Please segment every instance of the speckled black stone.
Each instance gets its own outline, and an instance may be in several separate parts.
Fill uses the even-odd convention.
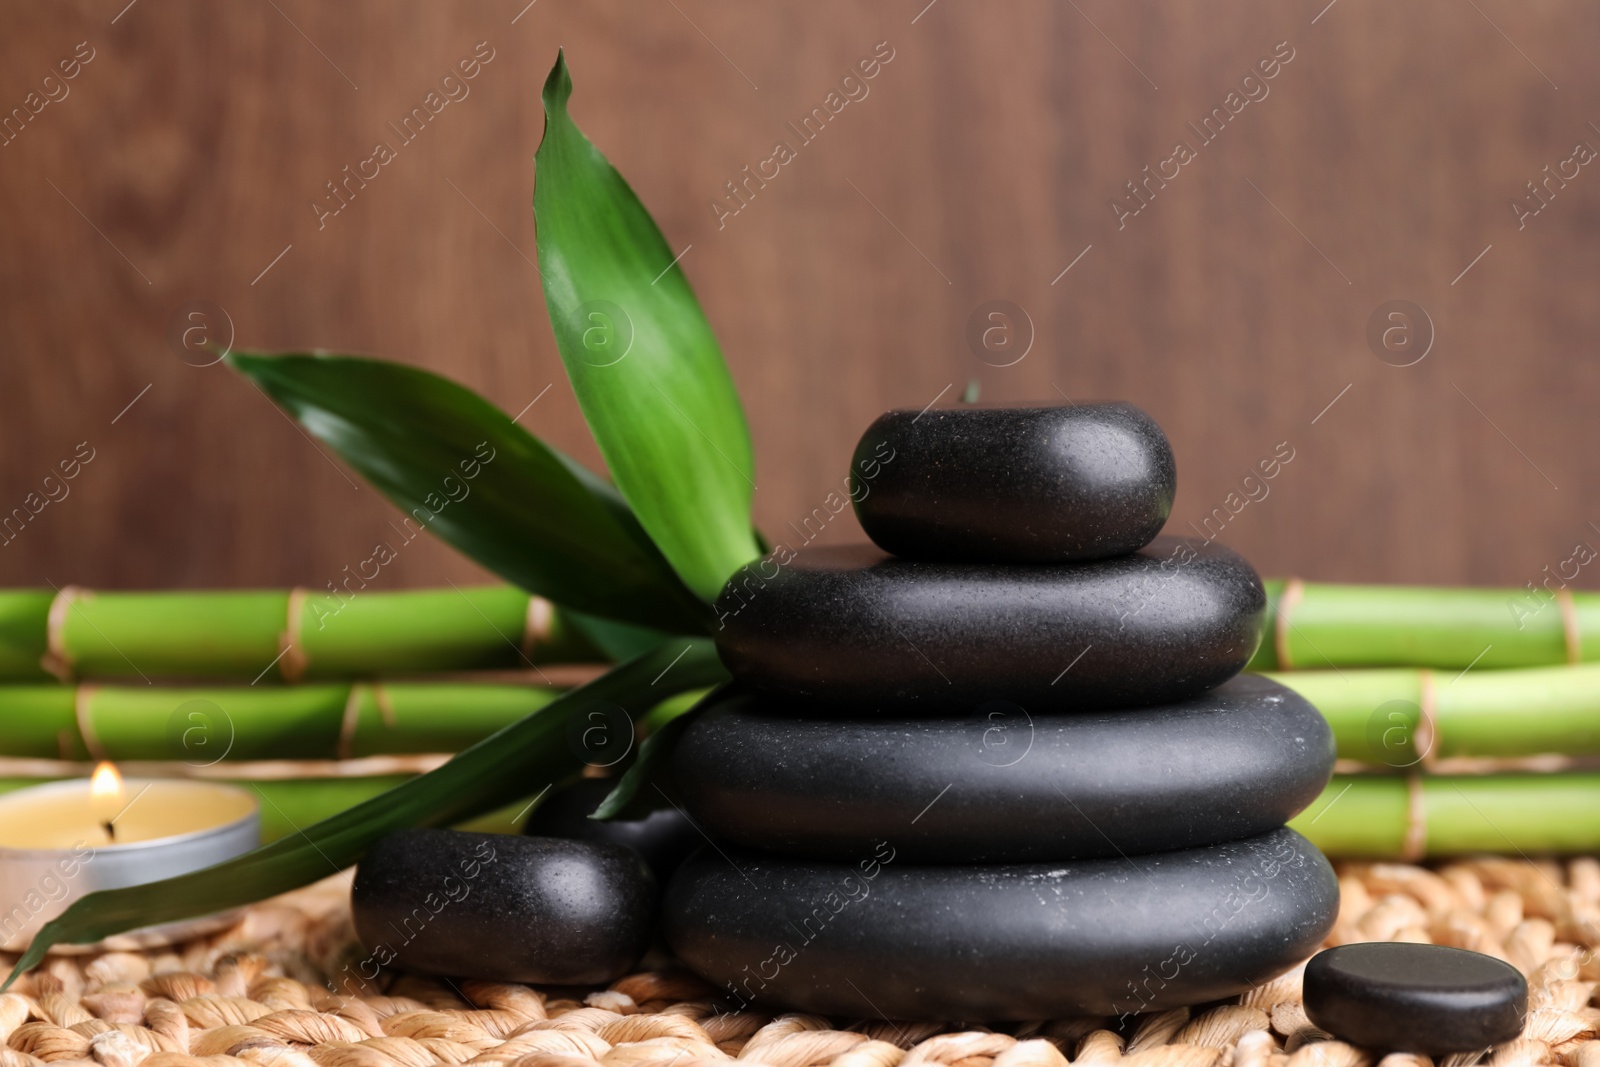
[[[898,556],[935,560],[1048,563],[1099,559],[1135,551],[1157,535],[1170,513],[1177,484],[1171,447],[1159,426],[1145,412],[1127,403],[1101,403],[1056,407],[976,408],[889,412],[875,421],[859,442],[851,467],[851,494],[861,526],[877,545]]]
[[[1346,1041],[1381,1051],[1408,1051],[1432,1055],[1478,1050],[1514,1039],[1521,1033],[1528,1007],[1528,988],[1524,976],[1511,965],[1486,955],[1458,948],[1424,944],[1386,942],[1347,944],[1322,952],[1308,962],[1304,975],[1304,1007],[1314,1025]]]
[[[519,983],[604,984],[624,975],[650,945],[658,894],[655,880],[636,852],[616,844],[432,829],[395,831],[376,843],[359,864],[351,893],[356,932],[376,964],[429,973]]]
[[[664,882],[684,859],[705,841],[705,837],[681,811],[673,807],[654,810],[637,819],[622,818],[596,820],[589,817],[617,783],[611,779],[582,779],[553,794],[538,805],[525,824],[524,833],[533,836],[609,842],[629,847],[640,854],[660,882]]]
[[[1003,703],[972,717],[921,719],[902,717],[844,718],[779,709],[757,696],[742,695],[703,712],[678,742],[673,771],[686,808],[709,832],[736,843],[791,855],[850,860],[870,852],[873,841],[891,838],[902,860],[918,862],[984,862],[1080,859],[1186,848],[1257,835],[1282,825],[1319,796],[1336,759],[1333,733],[1316,709],[1289,689],[1258,676],[1240,676],[1188,702],[1145,709],[1035,716]]]
[[[889,557],[869,545],[806,549],[766,578],[747,568],[735,576],[717,599],[719,652],[730,673],[753,688],[837,709],[972,712],[989,699],[1011,699],[1034,713],[1146,705],[1184,700],[1227,680],[1246,665],[1262,636],[1267,603],[1259,577],[1238,554],[1212,542],[1161,537],[1135,554],[1081,564],[1017,566],[921,562]]]
[[[1295,832],[1282,828],[1255,838],[1201,849],[1065,863],[917,867],[902,862],[888,841],[851,863],[826,863],[744,851],[703,849],[678,869],[663,898],[663,932],[677,956],[720,989],[735,1007],[752,999],[765,1010],[790,1009],[847,1017],[910,1019],[1010,1020],[1135,1013],[1230,997],[1260,984],[1313,952],[1334,922],[1339,895],[1335,873],[1318,851]]]

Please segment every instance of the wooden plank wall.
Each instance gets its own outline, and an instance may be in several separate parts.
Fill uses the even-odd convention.
[[[974,381],[984,400],[1131,399],[1166,425],[1180,461],[1177,531],[1252,492],[1220,535],[1268,573],[1345,580],[1522,584],[1600,540],[1600,448],[1596,444],[1600,168],[1582,162],[1600,143],[1600,9],[1576,2],[1301,0],[1217,4],[939,0],[733,4],[696,0],[318,4],[303,0],[87,0],[8,7],[0,43],[0,109],[48,102],[0,146],[0,512],[21,504],[61,462],[92,455],[57,499],[0,549],[0,584],[321,586],[370,553],[392,512],[225,368],[186,366],[167,341],[173,320],[196,300],[224,309],[242,346],[348,349],[411,362],[457,377],[514,413],[539,397],[523,422],[587,462],[598,463],[561,373],[534,270],[533,153],[543,125],[537,92],[560,44],[576,79],[573,113],[655,212],[718,329],[755,428],[761,525],[797,524],[838,484],[859,431],[884,408],[953,402]],[[1424,309],[1434,337],[1421,362],[1381,361],[1366,338],[1375,310],[1397,299]],[[481,576],[444,546],[416,542],[383,571],[390,588]],[[970,325],[995,300],[1022,311],[1032,342],[1021,359],[969,346]],[[476,51],[479,74],[407,144],[390,128]],[[809,143],[791,130],[876,51],[877,72]],[[327,188],[384,142],[396,155],[334,215]],[[781,140],[795,155],[733,215],[724,185],[770,158]],[[1269,484],[1240,480],[1284,449],[1293,455]],[[848,514],[828,527],[827,541],[860,537]]]

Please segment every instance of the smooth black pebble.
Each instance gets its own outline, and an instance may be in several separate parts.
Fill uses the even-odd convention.
[[[759,696],[739,695],[706,710],[689,727],[674,750],[674,775],[690,813],[713,834],[742,845],[817,858],[852,859],[870,853],[872,842],[891,838],[902,860],[922,862],[983,862],[1078,859],[1184,848],[1253,836],[1282,825],[1318,797],[1333,769],[1336,744],[1320,712],[1288,688],[1258,676],[1240,676],[1190,701],[1147,709],[1035,716],[1012,704],[967,717],[924,719],[901,717],[842,718],[780,707]]]
[[[1373,1049],[1439,1054],[1479,1050],[1511,1040],[1521,1034],[1528,1006],[1528,987],[1524,976],[1511,965],[1481,953],[1446,946],[1391,942],[1346,944],[1323,952],[1309,960],[1304,975],[1304,1007],[1313,1024],[1337,1037]]]
[[[1134,554],[1089,563],[1027,566],[937,563],[898,559],[866,545],[804,549],[766,575],[749,566],[734,575],[717,600],[719,653],[734,677],[768,693],[815,701],[819,710],[922,710],[971,712],[993,698],[1014,701],[1033,713],[1147,705],[1185,700],[1229,679],[1247,664],[1263,633],[1267,601],[1259,577],[1238,554],[1212,542],[1162,537]]]
[[[663,934],[678,957],[715,985],[736,1008],[752,999],[765,1010],[784,1008],[839,1016],[900,1019],[1017,1020],[1089,1015],[1127,1015],[1231,997],[1267,980],[1313,953],[1336,919],[1337,879],[1321,853],[1286,827],[1247,840],[1199,849],[1058,864],[919,866],[903,864],[888,841],[851,863],[823,863],[738,850],[702,850],[680,867],[663,897]]]
[[[614,843],[633,849],[641,855],[658,880],[663,883],[683,860],[706,840],[688,817],[675,808],[656,809],[637,819],[594,820],[590,817],[616,784],[612,779],[581,779],[568,787],[553,793],[532,812],[523,830],[526,835]]]
[[[895,555],[929,560],[1046,563],[1099,559],[1138,550],[1156,536],[1170,514],[1176,487],[1176,469],[1169,442],[1153,418],[1127,403],[1098,403],[1061,407],[977,408],[890,412],[877,419],[861,438],[851,464],[851,495],[861,527],[876,544]]]
[[[393,832],[377,842],[360,862],[352,888],[352,907],[358,937],[377,963],[428,973],[519,983],[604,984],[622,976],[642,956],[652,937],[657,899],[656,882],[636,852],[617,844],[433,829],[411,829]]]

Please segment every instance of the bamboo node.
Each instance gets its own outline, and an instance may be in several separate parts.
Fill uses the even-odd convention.
[[[520,652],[529,663],[533,662],[536,648],[549,638],[554,616],[552,604],[544,598],[537,596],[530,596],[526,613],[524,630],[520,644]]]
[[[1407,822],[1400,857],[1407,862],[1417,862],[1426,855],[1427,841],[1427,816],[1425,790],[1422,776],[1417,774],[1407,775]]]
[[[344,706],[336,749],[336,759],[345,760],[353,758],[355,741],[360,719],[362,683],[352,683]]]
[[[87,684],[81,684],[76,687],[74,694],[74,714],[79,733],[90,759],[96,762],[104,761],[109,758],[97,735],[92,722],[91,699],[97,687]]]
[[[1274,621],[1273,640],[1278,670],[1289,670],[1294,668],[1289,651],[1288,640],[1292,624],[1291,615],[1303,598],[1305,582],[1298,578],[1288,578],[1280,595]]]
[[[82,587],[68,585],[58,589],[49,606],[47,613],[46,640],[46,651],[40,661],[40,667],[64,683],[70,683],[74,678],[76,667],[65,639],[65,625],[69,614],[76,601],[92,599],[92,591]]]
[[[1559,609],[1562,622],[1566,660],[1569,665],[1575,665],[1583,662],[1582,649],[1582,636],[1573,595],[1569,588],[1563,587],[1555,591],[1555,598]]]
[[[301,635],[302,619],[308,591],[302,587],[296,586],[288,592],[285,631],[279,636],[279,673],[286,682],[295,683],[303,679],[310,663],[302,647]]]
[[[1436,755],[1439,739],[1439,732],[1437,716],[1437,689],[1434,672],[1430,669],[1419,670],[1419,721],[1413,737],[1413,746],[1424,770],[1432,774],[1436,769]]]
[[[393,703],[388,693],[379,682],[370,682],[370,688],[380,714],[380,718],[386,728],[393,729],[397,726]]]

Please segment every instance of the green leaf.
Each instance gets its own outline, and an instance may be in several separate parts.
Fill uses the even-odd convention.
[[[672,694],[727,680],[710,640],[693,638],[685,650],[675,640],[613,669],[596,680],[569,693],[457,755],[441,767],[301,831],[235,859],[176,878],[86,895],[41,929],[5,984],[41,961],[52,944],[88,943],[141,926],[175,921],[247,904],[315,881],[360,860],[367,848],[384,834],[403,827],[451,825],[501,807],[570,775],[581,766],[582,745],[570,741],[569,723],[599,706],[619,706],[635,719]]]
[[[708,609],[679,579],[614,488],[569,458],[543,444],[489,402],[460,385],[420,369],[378,360],[323,354],[266,355],[234,351],[226,359],[405,512],[408,530],[423,527],[510,582],[582,613],[679,633],[706,632]],[[614,655],[618,646],[589,630]]]
[[[631,625],[596,616],[568,611],[568,616],[590,641],[615,661],[630,659],[653,648],[666,639],[666,635],[656,630]]]
[[[590,817],[599,820],[610,820],[627,810],[643,789],[665,770],[667,760],[681,735],[704,709],[726,698],[728,689],[724,685],[710,692],[692,706],[678,713],[644,739],[634,760]],[[647,807],[657,806],[652,798],[642,798],[641,803]]]
[[[686,583],[707,601],[714,599],[731,573],[760,554],[751,526],[751,500],[754,489],[752,448],[740,403],[716,341],[674,253],[628,184],[573,123],[565,108],[573,86],[560,54],[543,90],[547,129],[536,155],[537,176],[534,200],[538,251],[546,301],[563,361],[579,402],[613,478],[649,534]]]

